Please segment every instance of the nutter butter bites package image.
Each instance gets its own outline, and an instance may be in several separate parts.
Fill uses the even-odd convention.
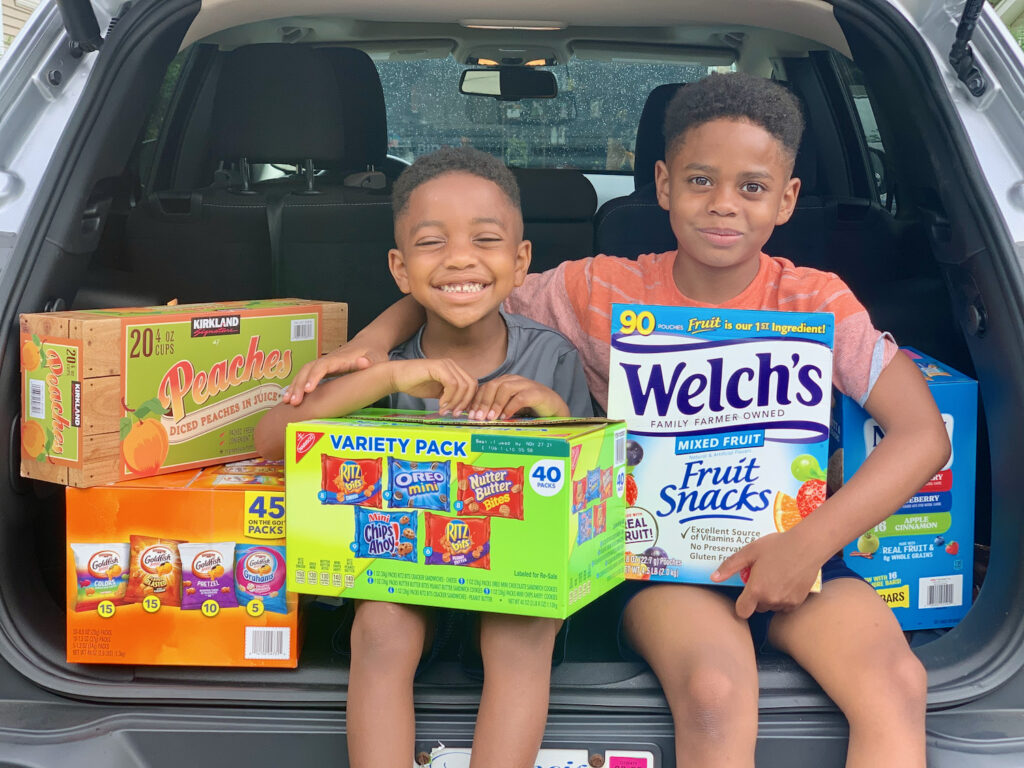
[[[971,607],[973,593],[974,511],[976,479],[977,382],[944,364],[912,348],[903,348],[900,353],[908,355],[921,371],[943,419],[951,445],[951,455],[945,466],[895,513],[844,548],[844,558],[849,567],[865,578],[890,607],[904,631],[955,626]],[[872,417],[852,399],[838,394],[833,412],[833,441],[828,470],[830,485],[838,486],[849,480],[885,434]]]
[[[369,409],[346,418],[289,424],[286,444],[288,515],[287,569],[289,590],[303,593],[549,617],[564,618],[622,582],[626,431],[623,424],[599,419],[529,420],[495,423],[477,423],[416,412]]]
[[[87,489],[67,488],[67,658],[68,662],[216,666],[296,667],[299,647],[298,596],[285,590],[286,528],[283,467],[280,463],[250,463],[192,470]],[[225,477],[259,479],[255,484],[225,485],[216,482]]]
[[[277,401],[300,367],[345,341],[347,310],[346,304],[292,299],[263,300],[116,309],[83,310],[21,315],[21,475],[80,488],[216,464],[256,455],[252,438],[257,422]]]
[[[725,558],[763,535],[788,530],[816,509],[825,498],[832,369],[833,319],[832,314],[627,305],[613,305],[608,414],[626,421],[630,433],[627,448],[626,577],[631,579],[703,583]],[[725,584],[743,586],[738,574]]]

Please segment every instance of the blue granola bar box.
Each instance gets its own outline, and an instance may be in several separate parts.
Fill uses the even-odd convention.
[[[891,608],[904,630],[950,627],[958,623],[970,608],[972,597],[977,411],[977,382],[911,347],[902,349],[919,367],[938,406],[953,448],[947,464],[895,513],[843,549],[847,565],[865,578]],[[885,434],[878,425],[854,400],[837,394],[833,415],[829,483],[833,488],[850,479]]]
[[[791,529],[825,500],[834,320],[832,314],[631,305],[613,305],[608,413],[628,426],[626,494],[626,578],[643,580],[710,583],[710,575],[726,557],[763,535]],[[739,575],[725,583],[742,586]]]

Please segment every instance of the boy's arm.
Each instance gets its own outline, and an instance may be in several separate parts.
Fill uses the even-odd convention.
[[[411,296],[406,296],[393,304],[344,345],[313,361],[302,366],[294,378],[281,402],[298,407],[309,392],[313,391],[325,376],[348,373],[367,368],[374,364],[387,360],[389,351],[413,335],[426,319],[423,309]]]
[[[477,382],[452,361],[445,359],[416,359],[387,362],[350,373],[327,382],[306,396],[301,405],[293,406],[283,400],[267,412],[257,425],[255,435],[255,448],[263,457],[270,459],[281,459],[284,454],[286,425],[295,421],[343,416],[367,406],[394,392],[402,391],[423,398],[440,398],[439,410],[443,413],[450,409],[456,412],[466,409],[476,391]]]
[[[801,523],[784,533],[766,535],[726,559],[711,578],[720,582],[749,567],[748,583],[736,603],[736,613],[744,619],[757,610],[785,610],[803,603],[821,565],[836,552],[896,511],[944,465],[950,454],[949,440],[938,409],[916,365],[903,354],[897,354],[880,375],[864,406],[886,434],[852,478]]]

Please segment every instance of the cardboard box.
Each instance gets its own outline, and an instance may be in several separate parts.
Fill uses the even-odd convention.
[[[284,563],[285,525],[283,475],[280,465],[267,467],[256,461],[232,467],[188,471],[90,489],[67,488],[67,661],[92,663],[267,667],[296,667],[299,648],[297,595],[284,592]]]
[[[724,559],[762,535],[790,529],[824,501],[832,364],[833,318],[830,314],[618,305],[613,305],[608,414],[625,420],[629,429],[626,530],[627,579],[704,583]],[[724,583],[742,587],[739,574]]]
[[[262,413],[279,399],[281,391],[301,366],[345,341],[347,314],[346,304],[287,299],[126,309],[72,311],[21,315],[22,421],[22,476],[82,487],[219,463],[253,455],[253,431]]]
[[[603,420],[523,421],[501,424],[478,424],[421,414],[370,409],[351,418],[290,424],[287,432],[288,588],[297,592],[557,618],[566,617],[623,581],[623,513],[625,426]]]
[[[912,358],[924,375],[949,433],[952,450],[948,463],[896,513],[843,549],[847,566],[865,578],[888,604],[905,630],[954,626],[968,612],[972,599],[977,413],[977,382],[912,348],[901,350]],[[885,434],[879,426],[856,402],[838,394],[833,414],[833,442],[829,468],[830,483],[835,486],[848,481]]]

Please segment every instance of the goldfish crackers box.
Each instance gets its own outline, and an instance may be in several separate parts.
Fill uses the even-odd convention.
[[[613,305],[608,416],[625,419],[628,429],[626,495],[626,577],[632,579],[703,583],[725,558],[765,534],[789,530],[824,501],[832,367],[833,319],[832,314],[627,305]],[[725,584],[743,585],[738,574]]]
[[[21,475],[80,488],[219,463],[254,455],[253,430],[262,413],[274,404],[299,367],[345,341],[347,309],[345,304],[286,299],[125,309],[102,309],[21,315],[22,434]]]
[[[67,488],[67,658],[68,662],[208,666],[296,667],[298,654],[298,596],[285,590],[285,513],[282,463],[253,460],[230,465],[182,472],[88,489]]]
[[[951,455],[945,466],[895,513],[844,548],[845,563],[869,582],[892,609],[903,630],[924,629],[954,626],[965,616],[972,602],[977,413],[977,382],[911,347],[900,350],[918,365],[937,404],[950,439]],[[836,487],[849,479],[885,435],[877,423],[852,399],[838,395],[833,412],[833,440],[829,466],[829,484]]]
[[[497,424],[477,424],[425,414],[369,409],[350,418],[289,424],[286,449],[288,509],[288,589],[303,593],[547,617],[564,618],[623,581],[623,505],[626,435],[624,425],[603,420],[522,421]]]

